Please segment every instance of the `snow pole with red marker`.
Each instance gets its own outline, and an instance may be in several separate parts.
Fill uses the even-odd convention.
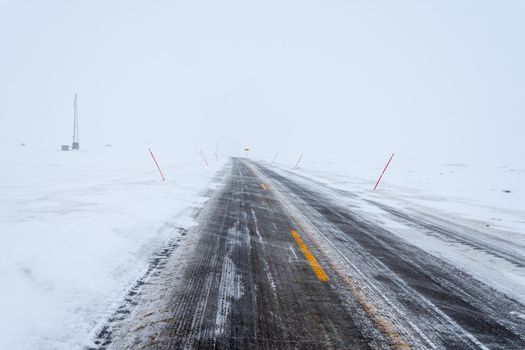
[[[301,154],[294,168],[294,169],[298,169],[299,164],[303,156],[303,154]]]
[[[153,153],[150,148],[148,148],[149,152],[155,163],[160,174],[163,181],[165,181],[165,178],[161,169]]]
[[[394,154],[393,152],[385,167],[384,168],[373,189],[375,191],[378,185],[387,169],[392,160],[393,156],[394,158]]]

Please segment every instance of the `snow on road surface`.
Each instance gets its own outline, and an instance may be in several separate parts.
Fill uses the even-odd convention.
[[[520,275],[522,267],[520,253],[483,235],[481,240],[463,221],[464,230],[457,229],[455,220],[435,222],[424,214],[417,215],[402,207],[390,207],[377,193],[372,196],[356,195],[352,190],[338,190],[304,175],[305,171],[279,170],[266,163],[233,158],[220,174],[221,184],[198,217],[198,224],[181,244],[186,256],[176,257],[146,285],[137,305],[122,322],[109,321],[106,330],[99,334],[90,350],[147,348],[166,349],[188,348],[195,349],[223,348],[240,349],[337,348],[370,349],[521,349],[525,344],[525,303],[509,287],[506,274]],[[500,272],[503,286],[480,279],[491,274],[491,266],[482,259],[496,257],[510,265],[494,264],[492,273]],[[478,262],[478,270],[463,266],[453,259],[460,257]],[[418,242],[402,234],[401,227],[411,230],[412,234],[421,237]],[[462,247],[464,256],[447,247],[447,242]],[[441,242],[424,244],[426,235]]]
[[[525,303],[525,189],[525,167],[471,165],[464,163],[433,164],[402,159],[402,155],[395,159],[376,191],[371,190],[384,165],[379,161],[350,160],[347,164],[328,162],[304,161],[299,169],[293,170],[290,165],[282,164],[277,165],[280,173],[306,185],[320,189],[335,202],[351,208],[353,212],[387,229],[400,238],[440,258],[450,262],[479,280]]]
[[[215,173],[223,166],[221,162],[213,162],[207,168],[198,157],[175,159],[170,155],[161,153],[157,155],[168,181],[162,182],[146,149],[138,151],[130,158],[129,153],[113,148],[74,152],[47,151],[23,147],[0,150],[0,260],[0,349],[65,349],[82,348],[119,304],[126,293],[147,270],[153,256],[179,236],[182,230],[194,225],[194,213],[207,199],[206,189],[211,188]]]

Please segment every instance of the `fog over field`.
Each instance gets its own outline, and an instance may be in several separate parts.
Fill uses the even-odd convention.
[[[275,155],[290,161],[303,151],[310,159],[343,161],[353,156],[386,158],[393,151],[407,158],[433,158],[437,161],[470,161],[494,165],[523,165],[525,95],[525,4],[521,1],[259,1],[12,1],[0,1],[0,147],[25,143],[30,147],[56,149],[60,144],[71,143],[73,93],[79,93],[80,140],[83,150],[110,143],[124,147],[155,147],[187,154],[201,148],[213,152],[218,141],[220,153],[238,155],[246,145],[252,148],[254,157]]]

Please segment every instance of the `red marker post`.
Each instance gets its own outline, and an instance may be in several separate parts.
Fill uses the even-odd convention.
[[[298,169],[299,164],[303,156],[303,154],[301,154],[294,168],[294,169]]]
[[[200,153],[204,161],[206,166],[208,166],[208,162],[207,162],[206,158],[203,153],[201,149]]]
[[[375,184],[374,188],[372,189],[375,191],[384,174],[388,167],[391,161],[394,156],[394,153],[393,153],[387,163],[380,176]]]
[[[154,161],[161,176],[163,181],[165,181],[165,178],[159,165],[152,151],[148,148],[150,154]]]

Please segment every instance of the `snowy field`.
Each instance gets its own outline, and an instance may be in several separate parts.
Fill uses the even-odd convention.
[[[402,158],[404,155],[395,155],[375,193],[371,191],[388,158],[386,154],[384,159],[367,160],[359,159],[349,159],[345,161],[329,162],[305,160],[301,162],[299,174],[316,177],[336,188],[347,189],[359,194],[371,197],[411,203],[456,214],[478,221],[495,228],[505,230],[525,231],[525,163],[509,165],[504,164],[480,166],[478,162],[433,162]],[[284,169],[292,169],[291,163],[278,165]]]
[[[306,183],[312,181],[326,186],[326,195],[348,207],[352,207],[354,212],[382,226],[406,241],[433,254],[453,264],[479,280],[516,299],[525,302],[525,268],[522,263],[525,259],[525,180],[525,167],[500,165],[483,167],[475,163],[449,163],[433,164],[395,156],[376,191],[372,189],[388,158],[376,161],[353,159],[344,164],[340,162],[324,162],[304,160],[296,170],[289,164],[277,164],[283,174],[296,176]]]
[[[163,167],[167,180],[163,183],[146,149],[137,150],[130,156],[132,152],[111,148],[74,152],[65,152],[18,147],[0,150],[1,169],[0,176],[0,277],[2,284],[0,295],[0,349],[67,349],[80,348],[89,342],[100,323],[105,321],[125,293],[146,270],[152,255],[178,236],[180,228],[188,228],[194,224],[192,214],[206,201],[205,190],[213,186],[213,178],[224,161],[211,161],[207,168],[199,157],[175,158],[171,155],[159,153],[157,157]]]
[[[227,159],[211,162],[205,167],[201,157],[174,158],[169,152],[156,154],[168,179],[163,183],[146,149],[125,152],[117,148],[105,148],[76,152],[65,152],[18,147],[0,150],[2,169],[0,174],[0,277],[2,284],[0,295],[0,349],[64,349],[81,348],[91,341],[95,333],[113,312],[133,285],[146,271],[153,255],[178,237],[181,229],[194,225],[193,213],[205,203],[207,190],[214,187],[214,177]],[[493,254],[490,250],[509,252],[519,259],[525,258],[525,167],[498,166],[482,168],[468,163],[423,164],[396,156],[376,192],[370,191],[384,164],[383,160],[370,161],[352,160],[348,164],[304,160],[296,171],[288,164],[276,164],[282,173],[311,184],[327,186],[327,195],[380,224],[401,238],[452,263],[478,279],[524,302],[525,268]],[[392,208],[448,229],[457,236],[441,236],[406,223],[384,209]]]

